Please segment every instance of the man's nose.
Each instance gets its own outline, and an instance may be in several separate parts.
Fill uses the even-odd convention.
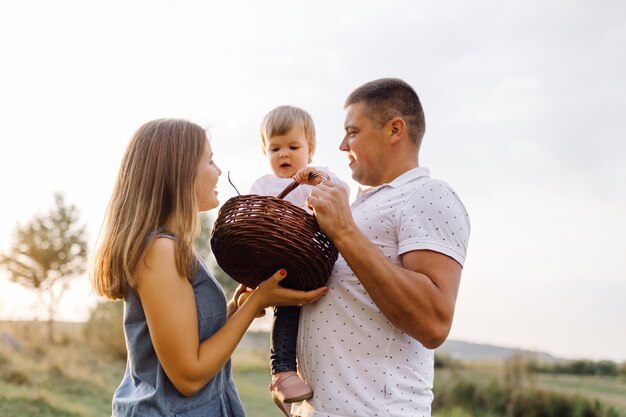
[[[339,146],[339,150],[344,151],[349,151],[350,149],[349,144],[348,146],[348,141],[347,134],[343,139]]]

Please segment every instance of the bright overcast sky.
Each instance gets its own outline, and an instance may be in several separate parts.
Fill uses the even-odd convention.
[[[258,128],[264,114],[279,104],[299,105],[312,113],[318,132],[318,148],[313,164],[327,166],[348,181],[347,159],[337,148],[343,134],[343,101],[353,88],[378,77],[400,77],[414,86],[426,110],[427,130],[419,162],[457,190],[471,215],[472,234],[450,338],[546,351],[558,356],[626,361],[626,17],[626,4],[620,1],[353,1],[279,1],[247,2],[171,1],[0,0],[0,171],[3,198],[0,207],[0,251],[8,248],[15,225],[52,206],[52,192],[59,191],[80,208],[94,243],[125,145],[135,129],[148,120],[163,117],[184,117],[210,128],[216,160],[243,193],[257,176],[269,171],[261,152]],[[14,319],[37,316],[34,296],[0,276],[0,318]],[[67,298],[62,319],[83,318],[94,301],[84,278]],[[221,202],[234,194],[224,175],[220,183]]]

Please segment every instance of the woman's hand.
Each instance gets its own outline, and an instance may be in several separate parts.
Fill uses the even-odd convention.
[[[253,303],[257,305],[259,309],[264,309],[271,306],[281,306],[304,305],[316,301],[328,291],[328,287],[322,287],[309,291],[303,291],[284,288],[278,284],[286,277],[287,272],[284,268],[275,273],[268,279],[260,283],[250,296],[247,302]]]

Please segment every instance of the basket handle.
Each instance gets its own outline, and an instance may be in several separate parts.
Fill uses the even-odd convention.
[[[286,187],[277,197],[278,199],[282,199],[285,197],[292,191],[300,185],[297,181],[294,181]],[[313,171],[309,173],[308,179],[317,178],[315,177],[322,178],[325,180],[330,180],[330,179],[329,175],[323,172],[319,171]]]

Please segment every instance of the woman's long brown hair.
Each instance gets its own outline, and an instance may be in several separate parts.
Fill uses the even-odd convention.
[[[208,140],[206,131],[196,124],[184,120],[168,119],[159,119],[147,123],[140,127],[131,139],[122,161],[97,244],[91,260],[91,273],[95,292],[111,300],[122,299],[136,283],[135,271],[150,237],[158,227],[164,227],[170,219],[174,221],[171,232],[176,235],[175,244],[176,268],[180,274],[192,280],[197,264],[194,256],[193,242],[198,230],[197,207],[195,192],[195,181],[199,162]]]

